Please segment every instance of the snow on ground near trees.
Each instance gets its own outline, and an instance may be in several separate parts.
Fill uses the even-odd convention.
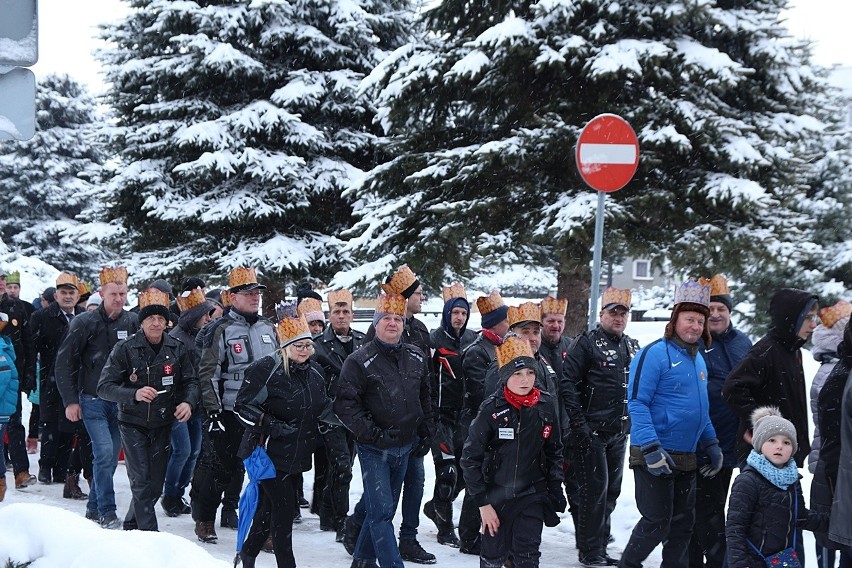
[[[233,562],[236,531],[218,527],[219,545],[201,545],[194,536],[194,523],[188,515],[170,519],[156,506],[161,533],[105,531],[83,517],[86,502],[62,499],[62,485],[38,485],[15,491],[11,472],[5,476],[10,486],[0,511],[0,566],[9,558],[19,562],[34,560],[29,568],[106,568],[116,566],[123,568],[184,568],[224,568]],[[303,509],[303,523],[294,526],[293,538],[296,563],[303,568],[349,567],[351,559],[340,544],[335,542],[333,533],[319,531],[319,518]],[[558,527],[543,529],[541,568],[580,568],[574,545],[574,529],[567,512]],[[611,555],[619,557],[639,516],[635,504],[632,472],[626,468],[620,498],[613,516],[612,532],[616,542],[607,549]],[[418,537],[424,548],[437,556],[438,565],[449,568],[473,568],[479,564],[476,558],[437,544],[435,526],[422,514]],[[629,322],[627,332],[644,346],[662,335],[665,322]],[[119,517],[123,517],[130,500],[129,486],[124,465],[119,465],[115,476],[116,498]],[[352,508],[362,492],[360,471],[356,462],[350,494]],[[434,481],[434,469],[427,460],[424,502],[430,497]],[[806,376],[811,379],[819,366],[806,351],[803,355]],[[813,538],[811,533],[805,532],[807,563],[815,565]],[[260,568],[272,568],[276,565],[273,555],[261,553],[256,564]],[[305,497],[311,500],[313,473],[308,471],[304,477]],[[659,566],[661,558],[659,546],[648,559],[646,567]],[[803,468],[803,487],[808,501],[811,475]],[[37,455],[30,455],[31,473],[38,473]],[[402,518],[398,510],[394,524],[398,528]],[[458,518],[461,502],[457,500],[454,514]],[[84,491],[88,490],[84,481],[80,483]],[[426,324],[434,328],[433,319]]]

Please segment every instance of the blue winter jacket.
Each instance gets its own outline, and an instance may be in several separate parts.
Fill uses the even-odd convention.
[[[707,390],[707,368],[703,358],[699,353],[693,358],[686,350],[670,340],[660,339],[641,349],[631,363],[628,387],[628,409],[632,423],[630,434],[632,445],[642,446],[659,442],[663,449],[684,452],[695,452],[698,443],[716,438],[716,433],[710,420]]]
[[[739,424],[739,418],[723,399],[722,391],[726,378],[733,368],[745,357],[752,345],[751,340],[743,333],[730,325],[722,334],[712,334],[712,346],[708,349],[701,345],[700,352],[704,357],[708,370],[708,397],[710,408],[710,417],[718,438],[720,447],[723,451],[725,467],[736,467],[738,463],[736,453],[737,432]],[[699,450],[699,463],[709,463],[709,459]]]
[[[0,336],[0,423],[8,423],[11,415],[16,412],[17,408],[19,393],[19,377],[15,362],[15,354],[13,346],[10,339],[5,336]]]

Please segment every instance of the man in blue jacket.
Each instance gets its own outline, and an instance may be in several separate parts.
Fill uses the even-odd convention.
[[[656,546],[663,542],[663,566],[686,566],[688,561],[688,546],[694,521],[696,449],[699,445],[711,459],[711,464],[701,469],[702,474],[713,476],[721,470],[723,458],[709,414],[707,390],[707,367],[699,351],[701,338],[710,347],[711,341],[708,325],[710,286],[689,280],[676,289],[674,308],[663,337],[640,350],[631,363],[628,387],[628,409],[631,420],[631,442],[629,464],[634,473],[636,502],[641,517],[634,529],[618,565],[624,568],[639,568]]]
[[[696,492],[695,523],[689,551],[690,567],[722,568],[726,553],[725,524],[725,506],[733,470],[737,466],[736,447],[739,418],[722,398],[722,390],[726,378],[731,371],[745,356],[752,345],[751,340],[731,324],[731,314],[733,306],[726,278],[718,273],[708,281],[711,288],[709,326],[712,342],[710,346],[701,345],[700,351],[708,368],[708,396],[710,417],[724,457],[722,470],[712,478],[696,474]],[[703,451],[697,454],[699,468],[711,461]]]

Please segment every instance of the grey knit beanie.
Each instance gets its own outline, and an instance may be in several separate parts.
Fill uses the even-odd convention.
[[[765,406],[755,409],[751,416],[751,422],[753,426],[753,433],[752,444],[755,450],[760,454],[762,445],[770,438],[774,436],[781,435],[788,437],[792,443],[792,453],[795,454],[798,449],[796,428],[792,423],[784,418],[776,407]]]

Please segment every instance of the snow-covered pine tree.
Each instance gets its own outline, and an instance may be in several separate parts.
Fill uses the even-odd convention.
[[[432,36],[398,50],[373,72],[364,85],[380,90],[378,115],[394,157],[372,170],[358,191],[358,219],[347,247],[363,264],[351,272],[364,281],[393,261],[410,261],[429,285],[436,286],[451,273],[465,277],[472,268],[488,262],[523,260],[558,270],[558,294],[570,299],[567,333],[577,333],[586,321],[596,196],[578,177],[572,153],[581,127],[599,113],[621,114],[635,128],[640,140],[642,157],[636,178],[608,200],[605,247],[614,257],[633,252],[671,260],[673,268],[701,272],[709,268],[737,277],[753,266],[804,259],[813,247],[808,245],[808,216],[792,207],[801,194],[809,165],[792,151],[804,137],[818,137],[824,125],[811,113],[825,105],[825,83],[808,67],[806,47],[787,38],[778,17],[783,1],[660,1],[561,0],[482,2],[447,0],[425,15]]]
[[[97,134],[102,124],[95,101],[84,86],[67,75],[52,74],[38,80],[36,100],[36,126],[34,138],[27,141],[0,141],[0,191],[5,196],[6,213],[0,220],[0,236],[12,253],[36,257],[60,269],[77,273],[81,278],[89,276],[99,265],[104,253],[80,229],[85,219],[83,214],[103,195],[98,183],[105,157],[104,144]]]
[[[110,183],[110,220],[127,231],[120,239],[134,274],[141,279],[188,274],[223,276],[231,267],[242,264],[258,267],[267,279],[280,280],[305,276],[322,280],[335,272],[340,261],[338,233],[350,225],[351,203],[341,195],[346,187],[375,161],[370,102],[355,96],[360,81],[386,53],[408,40],[404,0],[197,1],[133,0],[131,13],[123,21],[105,27],[102,36],[116,45],[101,55],[111,86],[106,98],[116,112],[117,123],[113,144],[121,160]]]

